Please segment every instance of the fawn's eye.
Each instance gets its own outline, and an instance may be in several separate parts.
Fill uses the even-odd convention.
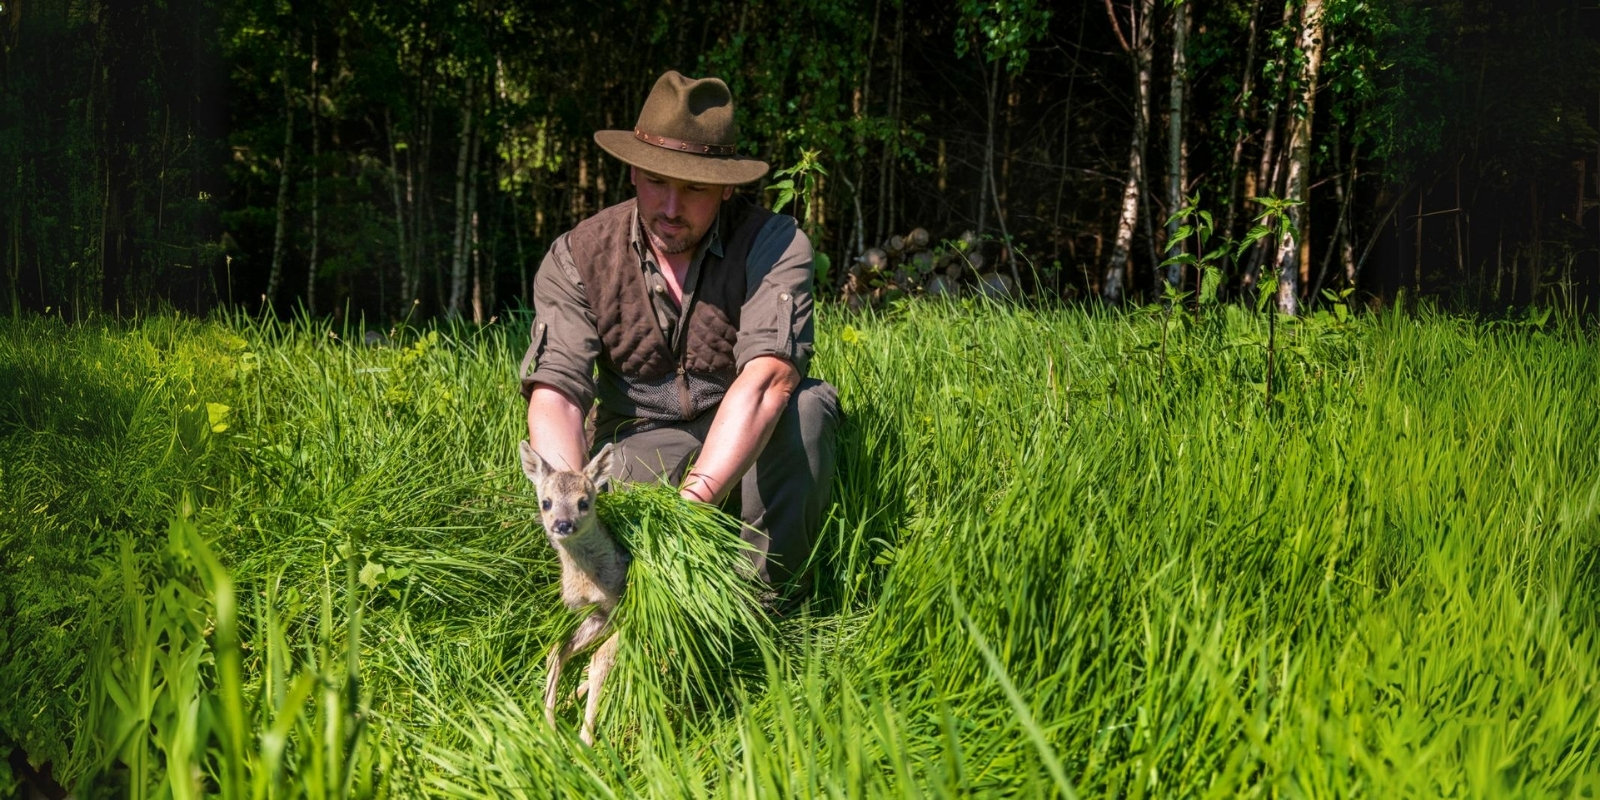
[[[547,511],[551,509],[552,505],[552,501],[549,499],[544,499],[542,502],[542,506],[543,510]]]
[[[579,512],[584,512],[588,510],[589,506],[589,502],[585,499],[580,499],[577,504]]]

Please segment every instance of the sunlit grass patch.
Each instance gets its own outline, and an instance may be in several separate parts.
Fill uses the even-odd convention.
[[[247,757],[266,765],[262,733],[285,719],[283,786],[360,795],[307,760],[317,751],[394,791],[446,795],[850,796],[1101,795],[1579,796],[1599,790],[1600,534],[1600,349],[1589,330],[1396,315],[1281,322],[1273,403],[1264,402],[1265,319],[1239,308],[1114,312],[916,305],[879,317],[824,314],[812,373],[837,385],[844,408],[834,506],[818,546],[816,593],[801,613],[774,619],[756,608],[732,521],[661,488],[606,496],[601,509],[637,557],[618,626],[633,642],[609,683],[597,748],[542,720],[544,656],[575,622],[556,596],[557,567],[514,455],[526,426],[513,375],[525,330],[447,328],[400,332],[393,347],[359,347],[359,337],[309,324],[152,322],[101,330],[9,321],[0,326],[0,355],[29,392],[0,396],[1,595],[20,623],[0,679],[22,701],[0,714],[0,736],[48,756],[90,790],[118,782],[90,674],[131,679],[138,670],[89,660],[93,642],[157,642],[149,652],[199,697],[223,698],[215,596],[200,567],[162,554],[177,498],[194,497],[191,522],[236,587]],[[193,595],[174,618],[180,639],[143,636],[117,609],[176,581]],[[226,728],[210,723],[176,749],[151,738],[150,764],[186,757],[206,775],[222,776]],[[97,362],[116,391],[79,391],[57,379]]]

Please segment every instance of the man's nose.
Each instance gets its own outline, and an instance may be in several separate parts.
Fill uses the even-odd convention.
[[[680,205],[680,198],[678,190],[675,188],[669,187],[666,193],[665,201],[663,207],[663,213],[670,219],[677,218]]]
[[[574,527],[573,522],[569,519],[559,519],[554,522],[553,527],[554,532],[564,535],[572,533]]]

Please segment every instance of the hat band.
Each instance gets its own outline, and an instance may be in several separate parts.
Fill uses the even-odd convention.
[[[668,137],[651,135],[635,129],[635,137],[639,140],[664,149],[720,156],[731,156],[736,154],[736,145],[724,145],[689,142]]]

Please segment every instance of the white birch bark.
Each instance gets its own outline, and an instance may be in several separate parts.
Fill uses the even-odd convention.
[[[281,279],[285,245],[288,198],[290,184],[293,124],[293,104],[286,67],[284,77],[285,120],[283,153],[280,165],[281,171],[277,202],[276,227],[274,238],[273,254],[264,301],[264,305],[269,304],[275,300]]]
[[[1135,40],[1125,48],[1134,57],[1136,77],[1136,91],[1133,135],[1130,144],[1128,172],[1124,187],[1113,248],[1107,264],[1102,291],[1103,299],[1111,303],[1122,302],[1133,233],[1137,223],[1143,171],[1143,156],[1148,132],[1152,75],[1152,21],[1156,0],[1136,0],[1137,6],[1131,27]]]
[[[1170,85],[1168,147],[1168,198],[1169,212],[1174,213],[1183,206],[1183,189],[1186,179],[1183,154],[1184,140],[1184,100],[1186,73],[1186,45],[1188,22],[1188,1],[1178,0],[1175,5],[1172,71]],[[1181,289],[1183,279],[1183,265],[1173,264],[1167,268],[1165,279],[1168,284]],[[1182,247],[1170,249],[1177,236],[1179,221],[1174,217],[1167,223],[1169,250],[1163,255],[1170,257],[1182,251]]]
[[[396,236],[397,261],[401,282],[402,303],[408,306],[414,291],[410,276],[410,264],[406,252],[406,236],[404,220],[405,210],[400,186],[401,182],[398,166],[395,131],[389,109],[385,107],[385,124],[389,147],[391,192],[394,205]]]
[[[1302,12],[1300,31],[1296,47],[1303,55],[1298,87],[1303,94],[1301,109],[1290,116],[1289,153],[1286,181],[1285,199],[1300,203],[1289,209],[1288,214],[1294,234],[1293,238],[1285,237],[1279,245],[1276,262],[1279,278],[1277,297],[1279,309],[1287,315],[1297,314],[1300,273],[1309,226],[1309,213],[1305,203],[1307,192],[1306,183],[1309,170],[1312,124],[1316,89],[1323,49],[1323,0],[1307,0]]]

